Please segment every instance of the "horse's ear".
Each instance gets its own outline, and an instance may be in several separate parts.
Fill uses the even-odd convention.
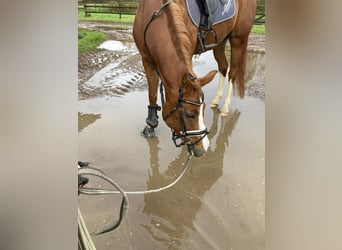
[[[208,83],[213,79],[217,72],[217,70],[213,70],[211,71],[206,75],[202,77],[197,79],[197,80],[199,83],[201,87],[202,87]]]

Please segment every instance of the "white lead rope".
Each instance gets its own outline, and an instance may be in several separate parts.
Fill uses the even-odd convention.
[[[90,188],[78,187],[79,194],[93,195],[116,194],[121,194],[123,198],[122,199],[120,210],[120,215],[118,220],[111,223],[103,227],[98,229],[90,234],[100,234],[108,232],[113,230],[119,226],[126,213],[129,206],[127,194],[147,194],[156,193],[167,189],[175,185],[179,181],[186,171],[188,169],[190,160],[192,158],[192,154],[189,149],[187,160],[182,169],[178,177],[174,181],[167,185],[160,188],[142,191],[125,191],[115,182],[110,178],[103,172],[97,169],[89,167],[83,167],[78,169],[78,175],[93,175],[101,178],[105,180],[114,186],[118,190],[113,190]],[[81,244],[84,248],[80,249],[95,249],[88,231],[82,217],[80,210],[78,210],[79,242],[79,247]]]
[[[113,190],[102,189],[92,188],[79,188],[79,192],[82,194],[90,195],[111,194],[118,194],[122,193],[129,194],[149,194],[159,192],[167,189],[171,187],[177,183],[182,177],[186,171],[188,169],[190,160],[192,156],[193,155],[189,154],[186,163],[184,164],[182,169],[179,175],[174,181],[167,185],[157,189],[154,189],[142,191],[123,191],[122,189],[122,192]],[[78,174],[86,175],[87,174],[91,174],[86,170],[90,169],[94,169],[92,168],[87,167],[79,169]],[[104,174],[103,171],[102,174]]]

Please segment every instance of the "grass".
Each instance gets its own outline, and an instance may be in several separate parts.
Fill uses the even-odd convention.
[[[120,19],[119,14],[105,14],[91,13],[90,17],[85,17],[84,12],[81,8],[79,11],[78,9],[78,20],[100,21],[107,21],[111,22],[120,23],[133,24],[135,16],[133,15],[122,15]],[[265,34],[265,26],[264,24],[260,25],[253,25],[251,33],[255,33],[260,34]]]
[[[259,24],[257,25],[253,25],[251,32],[254,33],[261,34],[265,34],[265,24]]]
[[[79,28],[78,31],[78,51],[79,53],[87,51],[95,50],[106,38],[106,36],[105,34],[100,32],[83,29]]]
[[[133,15],[121,15],[121,19],[119,15],[120,14],[107,14],[91,13],[89,17],[85,17],[84,11],[82,10],[78,10],[78,20],[98,21],[107,21],[111,22],[120,23],[133,24],[135,16]]]
[[[78,51],[79,53],[87,51],[94,50],[106,39],[106,35],[104,33],[78,28],[78,35],[79,36],[78,43]],[[133,15],[122,15],[121,19],[118,14],[102,14],[92,13],[89,17],[85,17],[83,10],[78,10],[78,20],[101,21],[106,21],[110,22],[119,23],[133,24],[135,16]],[[260,25],[253,25],[251,33],[265,34],[265,25],[264,24]]]

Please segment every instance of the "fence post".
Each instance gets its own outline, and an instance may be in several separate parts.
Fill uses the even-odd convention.
[[[265,0],[257,0],[256,13],[256,17],[254,23],[255,24],[265,24]]]
[[[83,2],[84,11],[85,15],[84,13],[85,17],[89,17],[90,15],[90,13],[88,13],[87,6],[87,0],[83,0],[82,2]]]
[[[119,17],[121,20],[122,11],[121,6],[121,2],[122,1],[118,0],[119,10]]]

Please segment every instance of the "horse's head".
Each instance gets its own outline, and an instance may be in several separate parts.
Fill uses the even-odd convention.
[[[196,157],[200,156],[207,151],[209,145],[209,141],[207,137],[208,132],[204,122],[204,111],[205,105],[203,92],[201,88],[202,87],[213,79],[217,71],[212,71],[202,78],[196,78],[190,73],[183,77],[181,86],[178,91],[178,93],[174,93],[165,104],[163,108],[163,118],[167,125],[172,129],[173,133],[172,139],[177,147],[187,144]]]

